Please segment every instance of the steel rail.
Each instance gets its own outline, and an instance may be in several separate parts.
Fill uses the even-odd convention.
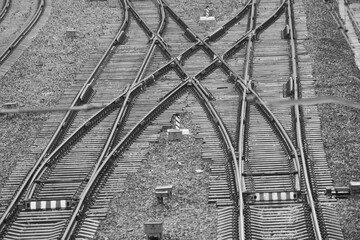
[[[226,150],[228,155],[231,159],[227,159],[234,164],[235,168],[232,171],[235,177],[235,184],[234,188],[236,189],[235,198],[235,207],[238,208],[238,216],[243,216],[243,205],[242,207],[243,200],[242,191],[243,191],[241,183],[241,174],[239,168],[237,164],[237,155],[229,134],[226,129],[225,125],[222,120],[213,106],[210,102],[203,88],[196,79],[193,82],[193,86],[196,93],[202,98],[201,105],[203,105],[205,109],[211,117],[215,127],[217,127],[220,134],[226,146]],[[237,238],[241,240],[245,240],[244,231],[244,222],[242,217],[238,217],[239,223],[239,230]]]
[[[300,191],[301,189],[300,181],[301,177],[300,173],[301,173],[300,161],[298,156],[297,151],[291,139],[286,131],[280,122],[277,118],[268,107],[265,102],[262,99],[251,86],[249,86],[249,90],[252,95],[254,98],[254,100],[252,100],[257,106],[262,111],[266,114],[271,123],[277,129],[275,129],[280,136],[279,137],[280,139],[283,143],[289,156],[294,163],[295,171],[297,176],[295,184],[295,191]]]
[[[124,36],[123,32],[124,34],[123,30],[120,34],[122,35],[117,35],[117,38],[115,39],[118,39],[122,36]],[[237,159],[235,158],[234,157],[233,155],[233,158],[234,159]],[[136,85],[139,86],[141,85]],[[225,127],[224,129],[226,130]],[[132,90],[131,92],[133,92]],[[238,172],[237,170],[236,172]],[[142,67],[142,69],[143,69],[143,68]],[[225,135],[225,132],[224,133]]]
[[[164,10],[160,11],[161,16],[161,21],[159,21],[159,25],[155,35],[154,33],[153,33],[145,22],[133,7],[133,6],[129,4],[128,6],[136,20],[143,29],[149,38],[151,42],[150,48],[147,53],[137,74],[131,86],[132,87],[142,78],[149,63],[155,51],[157,43],[158,43],[158,32],[160,31],[164,31],[160,28],[163,28],[165,20],[164,16],[162,16],[163,11]],[[161,7],[161,5],[158,6]]]
[[[183,20],[179,17],[176,14],[169,6],[164,0],[161,0],[165,9],[167,10],[170,15],[178,24],[184,31],[184,35],[192,42],[198,41],[196,40],[199,39],[199,36],[191,30]]]
[[[2,21],[8,11],[10,7],[11,0],[6,0],[6,1],[3,6],[0,12],[0,22]]]
[[[327,4],[330,4],[330,2],[324,0],[325,4],[325,5],[329,11],[329,12],[336,23],[337,24],[337,28],[341,31],[341,33],[345,39],[350,48],[352,48],[352,46],[349,38],[346,32],[347,32],[346,28],[341,18],[337,12],[333,13],[333,7],[331,7]],[[358,28],[357,29],[358,31]]]
[[[193,84],[189,78],[187,81],[181,82],[178,86],[171,90],[169,94],[154,108],[135,125],[126,135],[112,150],[107,156],[106,158],[96,170],[93,174],[81,195],[78,203],[74,211],[78,214],[73,214],[69,222],[76,222],[78,217],[83,215],[86,211],[85,206],[86,202],[86,198],[92,198],[88,195],[92,193],[101,180],[102,176],[111,167],[110,165],[114,163],[115,159],[122,154],[122,153],[130,143],[134,139],[139,135],[144,127],[161,112],[170,105],[174,101],[178,98],[182,91],[189,87],[189,85]],[[235,151],[231,144],[231,141],[220,118],[217,115],[216,120],[220,126],[221,132],[226,140],[230,152],[233,159],[236,159]],[[61,240],[69,239],[71,235],[69,235],[66,231]],[[138,84],[130,91],[132,92],[139,88],[141,88],[143,84]],[[212,112],[216,111],[213,108]],[[209,106],[211,107],[211,103]]]
[[[25,178],[3,214],[0,219],[0,233],[2,233],[8,222],[13,216],[17,210],[17,204],[26,193],[31,183],[30,181],[34,176],[44,160],[50,155],[57,146],[59,139],[63,138],[63,137],[67,131],[67,126],[71,123],[71,119],[75,117],[76,113],[75,111],[68,111],[63,119],[52,137],[47,145],[43,151],[41,155]],[[91,86],[94,82],[97,74],[103,67],[103,65],[110,52],[113,51],[114,47],[124,41],[124,30],[126,30],[128,23],[128,15],[127,8],[128,7],[124,7],[124,16],[123,23],[118,32],[112,41],[101,59],[77,95],[74,99],[71,107],[77,106],[83,103],[81,99],[85,92],[88,86]],[[121,0],[124,5],[125,6],[124,0]]]
[[[94,172],[96,171],[101,164],[103,160],[108,154],[113,144],[119,129],[119,123],[122,121],[129,106],[129,96],[130,98],[129,91],[130,87],[128,85],[126,93],[122,95],[124,99],[122,103],[122,107],[121,107],[113,124],[110,131],[109,135],[99,156],[94,167],[92,168]],[[72,236],[76,228],[78,222],[82,220],[78,217],[75,222],[71,222],[71,220],[69,221],[64,230],[62,236],[69,236],[69,238]],[[72,216],[78,216],[78,212],[74,211],[73,212],[70,218],[70,220]],[[92,174],[91,174],[89,179],[91,178]]]
[[[243,81],[242,77],[237,74],[225,61],[223,56],[220,56],[214,52],[211,48],[207,43],[209,36],[207,36],[201,39],[194,33],[194,38],[198,39],[195,44],[189,47],[176,57],[172,57],[171,51],[170,53],[165,42],[162,38],[157,38],[160,42],[161,48],[165,55],[172,59],[170,62],[172,62],[177,65],[185,59],[199,50],[200,47],[204,47],[206,52],[211,52],[212,57],[216,57],[217,61],[220,61],[224,69],[235,78],[234,82],[236,83],[236,79],[240,79]],[[249,37],[250,31],[249,31],[239,40],[244,42]],[[187,29],[189,31],[194,32],[183,22],[181,22],[183,29]],[[176,22],[179,18],[176,13],[172,12],[171,15]],[[237,45],[239,41],[232,46],[225,52],[229,52],[232,48],[233,49],[236,44]],[[239,83],[243,89],[246,89],[246,85],[243,83]],[[240,11],[242,12],[246,9],[249,9],[246,7]],[[216,32],[211,35],[215,34],[222,29],[214,31]],[[163,5],[168,9],[169,9],[169,6]],[[239,50],[239,46],[236,47],[236,49]],[[213,62],[208,65],[208,66],[215,63]],[[170,63],[166,63],[163,67],[167,65]],[[249,0],[248,4],[252,1]],[[236,15],[233,19],[237,18]],[[244,15],[243,13],[238,15]],[[241,19],[237,19],[238,22]],[[163,2],[163,0],[159,0]],[[144,78],[148,78],[148,76]],[[197,73],[200,74],[202,73]]]
[[[44,11],[46,4],[45,0],[38,0],[38,7],[34,15],[29,22],[21,32],[12,42],[2,54],[1,52],[0,59],[0,65],[2,65],[10,54],[12,53],[19,44],[26,36],[28,33],[33,27],[41,16]]]
[[[90,179],[94,178],[94,175],[108,155],[116,143],[116,139],[117,139],[120,131],[120,127],[124,122],[125,117],[129,113],[131,104],[136,95],[139,93],[144,83],[140,85],[137,84],[143,75],[155,51],[156,44],[158,43],[157,36],[161,32],[164,25],[165,19],[162,15],[163,11],[159,10],[161,19],[155,36],[152,32],[149,34],[150,29],[137,12],[133,7],[133,6],[129,4],[128,0],[125,0],[127,4],[128,8],[133,15],[137,21],[147,34],[151,41],[151,45],[133,82],[127,89],[122,106],[111,128],[110,133],[104,146],[99,157],[98,158],[94,167],[94,170],[90,177]],[[80,215],[77,207],[71,214],[69,222],[64,230],[62,239],[70,238],[76,231],[77,227],[82,219],[76,216]],[[162,8],[162,4],[158,4],[158,8]],[[135,84],[138,87],[134,88]]]
[[[118,44],[122,44],[125,40],[126,36],[125,32],[127,29],[129,20],[129,16],[127,8],[123,7],[124,10],[122,24],[118,31],[94,69],[81,88],[78,93],[75,97],[70,107],[78,106],[88,102],[90,99],[84,99],[85,94],[89,88],[95,85],[98,76],[104,67],[107,60]],[[44,150],[40,159],[44,158],[45,156],[50,154],[54,150],[68,130],[68,127],[76,116],[77,112],[72,111],[68,111],[59,125],[53,136]],[[124,0],[120,0],[124,7]]]
[[[125,103],[127,99],[127,94],[130,88],[128,86],[123,93],[112,101],[107,106],[96,113],[75,130],[67,139],[63,142],[43,161],[30,181],[33,183],[27,188],[31,189],[27,192],[25,199],[31,199],[35,189],[36,184],[36,180],[39,180],[42,174],[47,167],[53,162],[67,152],[68,149],[77,142],[92,128],[100,121],[107,116],[117,108]]]
[[[245,228],[244,209],[244,205],[243,194],[246,190],[245,182],[245,178],[243,176],[244,169],[245,151],[245,121],[247,113],[248,105],[246,97],[248,90],[243,92],[241,102],[240,124],[239,128],[238,151],[238,162],[236,163],[240,175],[240,179],[239,201],[240,202],[239,207],[239,232],[241,235],[240,239],[245,239]],[[248,39],[245,63],[244,72],[244,84],[248,85],[249,81],[250,69],[253,47],[253,37],[250,35]],[[250,21],[249,26],[250,27],[249,31],[253,32],[256,22],[255,23],[256,14],[255,12],[256,8],[256,4],[254,0],[251,0],[251,12],[249,17]]]
[[[316,211],[316,207],[314,202],[313,195],[309,178],[306,162],[303,143],[302,129],[300,117],[300,108],[298,104],[295,104],[294,108],[295,112],[296,121],[295,126],[296,126],[296,130],[297,146],[301,160],[307,195],[307,199],[309,203],[311,211],[311,215],[316,239],[321,240],[322,238],[321,232],[318,221]],[[294,93],[293,97],[295,100],[299,99],[299,92],[300,90],[298,84],[297,60],[296,49],[296,44],[294,34],[295,26],[294,21],[292,0],[288,0],[288,14],[289,18],[290,38],[291,57],[292,69],[291,67],[292,73],[292,77],[294,80]]]
[[[36,169],[32,169],[29,174],[28,174],[24,184],[21,185],[15,196],[10,203],[3,214],[0,219],[0,235],[3,231],[3,230],[6,226],[6,220],[13,215],[15,210],[17,207],[17,203],[20,199],[20,198],[24,193],[24,189],[25,189],[24,185],[27,185],[27,181],[29,180],[30,176],[35,170]],[[18,44],[25,36],[26,34],[32,27],[36,22],[41,15],[44,9],[45,5],[45,0],[39,0],[39,6],[35,14],[30,22],[19,36],[12,42],[11,47],[8,48],[0,57],[0,65],[1,65],[5,58],[12,52],[11,48],[15,48]],[[40,161],[36,162],[40,164]]]
[[[295,171],[299,176],[300,168],[299,161],[298,161],[295,147],[292,144],[291,140],[282,126],[275,116],[267,107],[263,107],[263,111],[265,111],[270,118],[274,121],[282,140],[287,147],[288,153],[291,157],[294,162],[295,166]],[[266,29],[267,26],[278,18],[287,5],[285,0],[284,0],[281,5],[277,10],[268,20],[258,27],[253,31],[254,34],[258,34],[262,31]],[[190,47],[177,57],[176,59],[182,59],[184,55],[191,51],[195,51],[193,46],[202,45],[207,45],[207,44],[198,39],[198,42],[191,47]],[[206,70],[212,65],[217,64],[216,60],[217,61],[221,61],[223,65],[226,64],[221,58],[217,56],[218,58],[211,63],[201,71],[194,76],[198,77],[199,74],[205,75],[201,73]],[[247,89],[243,82],[237,80],[236,84],[241,87],[243,92],[247,92]],[[300,177],[296,178],[295,188],[298,192],[300,189]],[[264,105],[264,103],[256,93],[250,88],[249,91],[255,95],[255,96],[262,105]],[[248,31],[245,35],[241,40],[247,39],[251,38],[252,31]],[[209,46],[207,46],[207,50],[212,51]],[[239,76],[235,79],[241,79]],[[226,65],[230,70],[232,69]],[[179,64],[176,61],[175,64]],[[211,54],[215,54],[214,52]],[[231,72],[235,74],[237,73]]]
[[[187,87],[189,81],[184,81],[171,91],[171,93],[165,98],[154,108],[135,125],[126,135],[112,150],[107,156],[105,160],[101,164],[94,172],[91,177],[88,183],[85,187],[81,195],[78,203],[76,207],[73,212],[77,214],[72,214],[64,234],[61,238],[61,240],[69,239],[74,228],[74,223],[76,223],[78,217],[85,214],[86,209],[85,205],[87,201],[87,198],[91,198],[90,194],[94,191],[96,187],[102,179],[104,175],[115,161],[115,159],[122,154],[122,153],[130,143],[134,139],[139,135],[144,127],[148,123],[153,119],[161,112],[171,104],[178,96]],[[136,88],[131,89],[131,92],[133,92],[137,89],[143,87],[140,83]]]
[[[231,140],[227,132],[225,127],[222,123],[220,118],[217,115],[217,121],[220,125],[220,131],[222,135],[225,140],[226,144],[235,165],[236,170],[235,172],[235,176],[237,184],[237,188],[241,187],[240,180],[240,176],[238,175],[240,172],[236,163],[236,156],[234,148],[232,145]],[[132,90],[127,94],[132,93],[133,89],[140,87],[146,81],[151,81],[149,80],[155,81],[155,74],[154,72],[151,76],[144,79],[143,80],[132,85]],[[199,91],[203,99],[206,99],[209,111],[216,115],[216,111],[208,100],[206,94],[204,94],[204,91]],[[83,203],[79,202],[77,209],[73,210],[76,215],[81,215],[80,210],[85,211],[83,206],[79,206]],[[171,63],[165,65],[176,65],[180,70],[184,72],[184,71],[179,64],[174,58]],[[194,86],[195,86],[199,89],[203,89],[200,83],[195,79],[194,82],[195,82]],[[162,39],[158,39],[164,47],[163,49],[167,50],[165,44]],[[80,200],[80,201],[88,195],[84,191]],[[173,94],[171,90],[170,94],[167,94],[163,100],[163,101]],[[138,21],[143,22],[140,16],[135,17]],[[96,172],[94,172],[91,178],[92,179],[96,178]],[[245,233],[241,227],[239,232],[243,235]],[[92,184],[90,180],[86,187],[87,189]],[[240,225],[243,226],[243,220],[244,219],[240,218]],[[239,194],[239,198],[242,203],[242,194]],[[136,11],[133,8],[132,13],[137,15]],[[70,221],[75,221],[76,217],[72,217]],[[202,42],[198,42],[196,45],[198,44],[207,45]],[[70,227],[70,233],[74,228],[75,227]],[[239,238],[244,239],[244,237],[242,236]],[[149,50],[152,51],[153,47]],[[122,141],[127,138],[126,136]],[[244,85],[241,82],[240,85]],[[159,70],[155,72],[158,72],[161,70]],[[110,153],[108,156],[112,155]],[[71,226],[72,224],[67,225]],[[145,59],[149,59],[148,57]],[[186,73],[183,75],[187,75]],[[214,65],[214,60],[213,63]]]
[[[277,118],[268,107],[266,104],[253,88],[251,84],[249,84],[247,89],[249,94],[253,97],[252,101],[256,104],[258,108],[265,113],[273,126],[276,127],[276,130],[280,136],[279,136],[285,147],[288,154],[294,162],[295,172],[297,172],[298,177],[296,179],[295,188],[296,192],[301,190],[300,181],[301,178],[300,173],[301,168],[300,167],[300,161],[298,157],[297,151],[291,139],[286,131],[280,122]],[[284,0],[280,7],[277,10],[265,23],[256,28],[255,34],[259,34],[261,31],[265,30],[264,26],[269,26],[270,22],[276,20],[280,15],[282,10],[286,8],[288,0]]]
[[[234,17],[222,26],[216,30],[215,31],[215,32],[208,36],[204,41],[209,42],[213,42],[217,40],[222,36],[232,27],[243,18],[244,15],[251,9],[253,0],[248,0],[248,1],[240,12]]]
[[[213,109],[212,105],[207,98],[206,94],[204,94],[204,90],[200,90],[202,87],[196,79],[193,85],[197,93],[203,98],[206,103],[208,111],[214,116],[216,120],[215,122],[220,125],[220,132],[225,140],[226,144],[231,154],[234,161],[236,159],[236,155],[230,139],[225,127],[222,123],[221,119],[217,115],[215,109]],[[255,96],[257,100],[269,114],[277,125],[283,135],[284,134],[283,138],[289,143],[291,143],[291,141],[285,131],[282,127],[280,123],[271,112],[264,104],[260,97],[252,90],[250,85],[249,91]],[[119,145],[108,155],[108,157],[99,168],[98,170],[102,170],[105,163],[113,154],[118,155],[119,151],[114,152],[114,150],[119,149]],[[145,119],[142,119],[133,129],[134,132],[136,128],[138,126],[144,125]],[[161,103],[163,103],[167,99],[172,96],[173,96],[174,92],[173,91],[163,99]],[[291,144],[290,145],[294,154],[295,160],[297,159],[296,151],[293,145]],[[121,143],[125,142],[128,137],[132,134],[129,132],[126,137],[124,137]],[[100,175],[94,174],[92,179],[96,179]],[[89,180],[89,184],[86,187],[87,190],[91,187],[92,183],[91,184]],[[79,203],[77,207],[80,211],[82,208]],[[155,111],[150,111],[147,116],[152,115],[150,114]],[[84,191],[82,196],[86,196],[86,192]],[[237,169],[237,174],[240,171]],[[190,81],[188,79],[185,83]],[[136,86],[140,86],[138,83]],[[174,88],[175,92],[180,89],[175,90]],[[295,161],[297,164],[299,161]],[[244,231],[239,231],[242,233]],[[174,60],[175,64],[178,64],[175,62]],[[241,83],[238,84],[241,85]]]
[[[287,4],[286,3],[287,0],[285,0],[272,16],[266,21],[261,25],[254,30],[250,31],[250,35],[248,37],[248,46],[246,59],[246,63],[244,72],[245,78],[245,83],[248,87],[247,94],[252,94],[257,100],[254,102],[261,103],[257,106],[263,106],[263,109],[267,114],[274,122],[277,127],[282,140],[287,148],[288,153],[291,157],[293,154],[296,158],[293,158],[295,166],[295,171],[300,173],[300,166],[296,157],[296,150],[293,145],[290,138],[281,124],[269,108],[265,106],[265,103],[260,97],[252,88],[250,76],[250,59],[252,52],[254,36],[258,35],[262,31],[280,16],[282,10],[284,10]],[[242,116],[240,126],[240,132],[239,137],[243,134],[245,130],[244,121],[246,113],[247,101],[247,96],[244,94],[242,103],[243,105],[242,112]],[[239,161],[244,160],[244,151],[241,149],[244,147],[245,141],[243,138],[239,138],[239,142],[238,146],[239,148]],[[295,186],[296,191],[300,191],[300,176],[298,176]],[[239,166],[244,164],[239,163]],[[252,24],[256,24],[253,21]]]
[[[159,12],[161,20],[159,24],[157,32],[157,36],[159,36],[160,37],[163,33],[166,27],[166,19],[165,8],[163,2],[160,0],[156,0],[158,4],[159,10]]]
[[[353,26],[357,36],[360,36],[360,25],[354,14],[354,13],[349,6],[349,4],[345,4],[347,11],[348,14],[351,22],[352,22],[352,26]]]
[[[95,169],[97,169],[102,161],[106,156],[113,146],[114,142],[117,137],[118,132],[118,128],[123,121],[125,117],[128,113],[130,104],[131,104],[135,96],[130,95],[135,95],[139,92],[137,91],[138,87],[135,87],[143,75],[147,67],[150,62],[150,60],[154,53],[156,45],[159,42],[156,37],[152,38],[150,47],[136,76],[132,84],[128,87],[128,91],[126,93],[124,104],[121,108],[112,128],[111,132],[108,139],[108,143],[106,143],[105,151],[101,154],[101,156],[97,162]],[[128,6],[132,9],[132,13],[137,15],[136,19],[138,19],[146,25],[145,23],[138,14],[136,10],[132,6]],[[158,28],[157,32],[158,34],[164,24],[165,18],[161,18]],[[150,84],[145,82],[146,85]],[[142,86],[145,84],[143,82]],[[161,8],[161,5],[158,6]],[[161,10],[160,13],[161,15]]]
[[[283,0],[282,4],[280,5],[273,15],[272,15],[263,23],[259,26],[252,30],[247,31],[231,48],[224,53],[223,52],[222,58],[225,59],[229,58],[231,56],[237,52],[242,46],[246,44],[249,38],[258,38],[261,32],[265,30],[268,26],[280,16],[281,12],[285,9],[287,0]]]
[[[242,116],[240,124],[240,132],[239,137],[243,134],[245,130],[244,121],[246,113],[247,102],[247,98],[246,94],[252,95],[254,96],[259,107],[261,107],[264,112],[267,113],[268,117],[271,118],[273,123],[276,127],[279,134],[287,150],[290,157],[292,158],[295,165],[295,172],[297,172],[298,177],[296,178],[295,189],[300,192],[300,165],[297,156],[295,147],[294,147],[290,138],[281,124],[276,117],[266,105],[264,101],[260,97],[252,88],[251,81],[249,78],[250,71],[249,70],[250,60],[252,45],[255,36],[259,35],[267,27],[280,16],[282,11],[284,10],[287,5],[286,0],[284,0],[280,7],[276,11],[273,15],[266,20],[263,24],[255,28],[255,30],[249,30],[247,35],[248,43],[248,48],[247,52],[246,63],[244,72],[245,78],[245,83],[248,87],[243,97],[242,106]],[[239,138],[239,161],[241,161],[241,165],[239,162],[239,166],[243,171],[243,164],[242,160],[244,160],[244,151],[240,149],[244,147],[245,142],[243,138]],[[244,184],[244,178],[243,181]]]
[[[236,162],[236,156],[234,148],[232,145],[232,142],[221,119],[220,119],[212,105],[207,98],[208,97],[205,90],[200,91],[199,89],[204,89],[195,77],[194,82],[195,89],[198,89],[198,93],[201,94],[202,98],[206,103],[207,107],[214,117],[219,125],[219,130],[226,144],[232,158],[234,165],[236,169],[234,173],[235,176],[236,186],[238,193],[238,198],[236,206],[239,202],[243,202],[242,198],[242,194],[241,185],[238,166]],[[212,51],[210,47],[205,42],[199,41],[196,44],[190,48],[180,55],[180,60],[188,51],[193,50],[194,46],[199,45],[206,46],[209,51]],[[240,223],[239,228],[240,239],[245,239],[244,234],[244,227],[243,219],[242,217],[238,219]],[[217,63],[219,60],[215,60],[207,67],[194,76],[197,76],[207,69],[210,66]],[[242,211],[243,207],[239,207],[240,216],[243,216]],[[226,64],[222,59],[217,56],[218,59],[224,64]],[[247,6],[249,6],[251,1],[249,1]],[[213,55],[217,55],[213,52],[212,53]],[[186,25],[185,28],[189,29]],[[203,39],[206,41],[206,37]],[[177,61],[175,64],[179,64]],[[165,47],[166,51],[168,49]],[[179,59],[179,57],[176,58]],[[177,66],[180,67],[182,66]]]
[[[141,76],[145,69],[154,49],[155,43],[159,43],[159,40],[163,45],[164,43],[162,38],[158,39],[159,33],[163,25],[164,24],[159,24],[159,28],[157,32],[157,36],[153,38],[152,43],[147,55],[144,60],[142,65],[131,87],[131,90],[127,94],[126,98],[125,103],[128,102],[129,95],[131,94],[145,83],[151,80],[151,78],[147,78],[140,82],[137,80],[141,79]],[[77,208],[73,212],[72,216],[63,235],[63,239],[72,236],[72,234],[78,221],[77,216],[81,215],[80,210],[85,211],[84,206],[80,206],[82,201],[87,195],[83,192],[80,199]],[[129,5],[129,8],[137,21],[145,28],[145,32],[149,29],[133,7]],[[228,134],[226,133],[224,125],[222,128],[223,135],[228,141],[227,145],[232,144]],[[161,3],[160,6],[161,7],[160,11],[162,23],[166,21],[162,14],[163,12],[163,6]],[[102,156],[97,163],[97,167],[94,168],[97,170],[101,167],[98,165],[102,163],[101,159],[106,155],[102,153]],[[174,60],[170,65],[177,65],[177,67],[181,69],[182,72],[184,72],[179,63]],[[235,163],[236,156],[232,145],[229,149],[233,149],[231,151],[232,157]],[[162,101],[169,98],[172,94],[171,90],[163,99]],[[97,171],[94,171],[90,179],[96,178]],[[85,188],[92,184],[90,180]],[[154,73],[152,76],[152,80],[155,81]],[[181,84],[187,83],[186,81]],[[108,156],[112,154],[110,152]],[[237,174],[240,171],[236,171]],[[183,74],[186,76],[188,74]],[[121,118],[116,118],[119,120]],[[115,122],[119,123],[118,121]],[[150,34],[147,35],[150,36]],[[124,103],[123,108],[125,104]],[[123,110],[120,111],[123,112]],[[123,138],[126,139],[126,137]]]
[[[258,35],[260,35],[262,31],[263,31],[273,23],[282,13],[288,5],[287,2],[287,0],[283,0],[283,1],[274,14],[269,17],[264,23],[255,29],[255,34],[258,39]]]
[[[137,13],[135,9],[133,8],[132,4],[129,3],[129,0],[125,0],[127,4],[128,8],[135,18],[136,20],[143,29],[144,30],[146,34],[149,38],[150,40],[153,36],[153,33],[147,25]]]

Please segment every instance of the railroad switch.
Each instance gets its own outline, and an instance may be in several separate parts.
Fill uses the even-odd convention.
[[[281,31],[281,38],[284,39],[289,39],[290,37],[290,29],[289,25],[285,25],[287,26]]]
[[[288,82],[283,85],[283,97],[289,97],[293,95],[294,91],[294,81],[292,77],[290,77],[288,81]]]
[[[167,185],[163,186],[157,186],[155,189],[155,194],[157,198],[159,204],[163,204],[163,198],[166,197],[171,198],[172,194],[173,185]]]
[[[155,222],[145,222],[144,225],[144,231],[146,235],[148,240],[160,240],[162,236],[163,228],[163,222],[157,221],[153,221]]]
[[[95,92],[91,85],[87,84],[84,90],[81,94],[80,97],[80,101],[83,103],[87,103],[90,99],[94,93]]]

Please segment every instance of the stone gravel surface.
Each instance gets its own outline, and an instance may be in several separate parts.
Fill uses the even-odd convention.
[[[129,177],[124,187],[125,191],[115,197],[111,204],[107,219],[101,223],[96,239],[145,239],[143,223],[147,221],[164,221],[163,240],[176,239],[201,239],[205,240],[216,239],[216,207],[212,204],[208,204],[208,192],[210,171],[208,162],[201,159],[202,143],[197,141],[193,135],[178,142],[169,142],[166,138],[166,134],[162,132],[158,143],[151,145],[148,158],[136,174]],[[216,8],[215,15],[218,19],[224,20],[229,18],[229,13],[234,13],[241,5],[230,0],[223,1],[185,0],[166,0],[170,5],[185,12],[187,16],[198,22],[199,17],[203,14],[203,10],[207,4],[212,8]],[[154,192],[155,186],[171,184],[174,186],[173,196],[170,200],[165,199],[164,204],[158,204]],[[191,122],[191,114],[185,113],[182,117],[182,123],[194,132],[196,127]],[[209,30],[207,25],[202,26]]]
[[[0,23],[0,54],[5,51],[7,47],[18,35],[30,20],[37,9],[39,0],[30,0],[24,1],[11,1],[11,7],[8,11],[4,18]],[[0,1],[0,11],[2,8],[4,3]]]
[[[70,87],[79,69],[87,60],[92,52],[96,51],[100,45],[97,40],[102,36],[108,34],[114,34],[116,27],[121,25],[121,12],[119,5],[115,8],[109,6],[109,2],[90,2],[83,0],[52,1],[52,10],[51,17],[30,46],[23,54],[5,76],[0,79],[0,104],[8,102],[18,102],[20,107],[27,107],[36,108],[54,106],[59,100],[65,89]],[[42,125],[49,115],[45,114],[25,114],[12,117],[0,117],[0,189],[19,160],[27,158],[32,144]],[[71,39],[66,37],[66,32],[70,28],[75,29],[78,37]]]
[[[149,221],[164,221],[163,239],[216,239],[216,207],[212,204],[207,204],[207,196],[209,184],[209,175],[210,173],[209,162],[204,162],[201,157],[201,146],[202,142],[198,141],[192,136],[184,138],[182,141],[167,141],[166,133],[162,133],[159,139],[159,143],[154,144],[150,147],[148,160],[142,166],[135,175],[129,177],[125,187],[125,191],[117,196],[112,202],[108,218],[103,222],[96,239],[145,239],[143,223]],[[159,204],[155,196],[154,191],[156,186],[173,185],[172,198],[164,198],[163,204]]]
[[[77,71],[90,55],[99,45],[96,39],[110,31],[108,25],[120,22],[119,9],[109,8],[108,2],[92,2],[68,0],[53,1],[53,11],[49,21],[34,42],[5,77],[0,80],[0,103],[15,101],[19,102],[20,106],[39,107],[55,105],[66,87],[70,86]],[[190,146],[194,156],[198,155],[200,147],[195,144],[188,146],[195,141],[191,138],[186,141],[171,143],[162,140],[151,147],[149,159],[137,175],[130,178],[129,188],[124,194],[130,197],[122,200],[119,195],[113,202],[110,217],[122,211],[120,205],[131,203],[131,198],[136,197],[143,199],[143,204],[139,209],[129,208],[126,213],[131,221],[109,218],[108,222],[109,236],[98,234],[99,239],[118,239],[116,233],[142,238],[138,218],[148,220],[148,218],[162,216],[170,219],[171,224],[180,224],[188,236],[194,236],[191,227],[185,222],[173,217],[170,213],[179,209],[190,208],[186,213],[192,213],[193,217],[200,216],[201,211],[208,211],[209,218],[201,220],[214,225],[210,218],[214,213],[207,204],[203,196],[198,199],[204,205],[188,205],[186,194],[179,192],[188,189],[188,185],[179,186],[177,182],[174,194],[174,198],[162,205],[158,205],[152,193],[153,187],[161,182],[159,176],[155,178],[151,173],[155,166],[164,167],[168,163],[187,174],[195,168],[191,165],[197,161],[195,157],[182,166],[179,164],[186,155],[174,155],[168,154]],[[315,61],[313,73],[316,80],[315,87],[319,96],[337,96],[360,102],[360,73],[353,60],[351,51],[325,7],[323,1],[313,0],[303,0],[308,18],[309,38],[307,47]],[[360,180],[359,148],[360,110],[331,104],[319,106],[325,149],[334,180],[337,185],[347,185],[350,180]],[[8,118],[0,117],[0,188],[19,159],[27,157],[30,146],[48,115],[44,114],[36,115],[30,114]],[[360,233],[360,199],[351,199],[338,202],[338,210],[346,240],[359,239]],[[166,0],[173,4],[177,4],[197,20],[205,5],[209,4],[216,7],[215,15],[221,20],[221,8],[228,14],[240,4],[236,1],[212,1]],[[72,40],[65,38],[65,30],[70,27],[79,31],[78,38]],[[180,236],[178,232],[169,230],[167,238],[180,239],[200,239]],[[198,181],[203,179],[202,188],[206,188],[206,171],[201,174],[194,174],[194,179]],[[155,179],[152,183],[143,181],[143,179]],[[196,211],[192,212],[194,206],[202,207]],[[172,176],[177,177],[178,172],[174,171]],[[212,232],[207,229],[202,230],[208,231],[210,237]],[[176,208],[173,203],[177,203]]]
[[[308,20],[309,38],[307,48],[311,55],[315,60],[315,64],[313,67],[313,74],[316,81],[315,86],[318,96],[335,96],[360,103],[360,72],[355,64],[352,51],[338,29],[336,24],[325,6],[323,1],[311,0],[309,1],[304,1]],[[333,104],[324,104],[319,106],[320,115],[322,124],[322,131],[326,155],[335,185],[340,186],[347,186],[350,180],[360,180],[360,142],[359,138],[360,130],[360,110],[344,106]],[[346,240],[355,240],[359,239],[360,233],[360,227],[358,223],[360,220],[360,201],[355,199],[339,201],[337,207],[344,235]]]

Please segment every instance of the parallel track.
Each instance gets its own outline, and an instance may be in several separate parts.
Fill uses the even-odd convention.
[[[68,112],[33,169],[28,175],[0,220],[0,236],[6,239],[33,239],[35,234],[37,239],[69,239],[73,237],[93,237],[99,222],[104,219],[113,194],[122,191],[127,174],[137,171],[146,154],[146,145],[169,121],[174,113],[183,112],[181,103],[184,98],[197,103],[189,107],[193,114],[193,122],[213,127],[199,134],[205,138],[204,155],[212,159],[209,201],[217,204],[218,214],[218,239],[277,239],[282,238],[305,239],[326,239],[330,234],[324,220],[321,207],[318,202],[316,182],[305,144],[302,110],[299,106],[287,109],[279,107],[270,110],[263,101],[279,98],[282,93],[282,86],[290,75],[292,80],[288,96],[295,99],[301,97],[297,62],[293,3],[289,0],[268,2],[250,0],[239,13],[223,26],[208,36],[200,37],[194,25],[190,26],[164,1],[136,1],[122,0],[123,12],[123,23],[101,60],[73,102],[72,106],[88,103],[109,103],[107,107],[98,112]],[[51,200],[64,201],[69,205],[51,211],[49,206],[41,211],[41,200],[49,205]],[[287,24],[289,29],[289,36],[285,39],[280,39],[280,32]],[[261,199],[273,194],[284,198],[276,200]],[[30,210],[32,204],[39,205],[37,210]],[[274,72],[280,77],[274,79]]]

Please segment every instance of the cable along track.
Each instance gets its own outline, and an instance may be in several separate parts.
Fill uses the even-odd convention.
[[[284,233],[284,237],[326,239],[326,234],[321,219],[321,210],[316,203],[316,196],[307,174],[311,172],[304,153],[301,119],[301,109],[297,106],[285,112],[292,117],[276,118],[284,112],[268,108],[260,96],[261,92],[254,82],[262,80],[256,74],[257,43],[273,25],[278,24],[276,28],[289,26],[290,36],[284,45],[291,49],[284,57],[291,67],[286,74],[292,76],[293,91],[291,97],[298,98],[296,51],[291,1],[285,0],[274,7],[275,13],[263,21],[255,12],[267,3],[250,0],[236,16],[214,33],[202,38],[191,28],[162,0],[144,2],[121,0],[124,13],[123,23],[103,57],[73,102],[72,106],[88,103],[109,103],[107,107],[95,113],[68,112],[50,142],[14,197],[12,202],[0,220],[1,237],[8,239],[19,238],[30,239],[36,233],[38,239],[68,239],[76,237],[92,237],[96,231],[98,223],[106,217],[107,206],[115,191],[121,191],[121,185],[129,172],[136,172],[146,154],[142,150],[138,153],[138,148],[150,134],[158,133],[162,126],[152,125],[155,120],[161,123],[168,121],[171,114],[167,109],[181,109],[173,104],[185,94],[195,96],[202,109],[195,118],[200,118],[205,113],[217,136],[214,144],[221,153],[214,157],[212,177],[221,179],[210,186],[209,202],[216,202],[218,209],[218,239],[280,239],[270,233],[279,229],[277,224],[268,224],[268,220],[280,219],[278,223],[283,224],[285,219],[292,223]],[[119,80],[117,76],[126,72],[126,76]],[[140,61],[140,67],[132,68],[136,63]],[[297,121],[283,124],[293,118]],[[38,207],[44,211],[31,211]],[[119,187],[112,189],[108,184]]]

